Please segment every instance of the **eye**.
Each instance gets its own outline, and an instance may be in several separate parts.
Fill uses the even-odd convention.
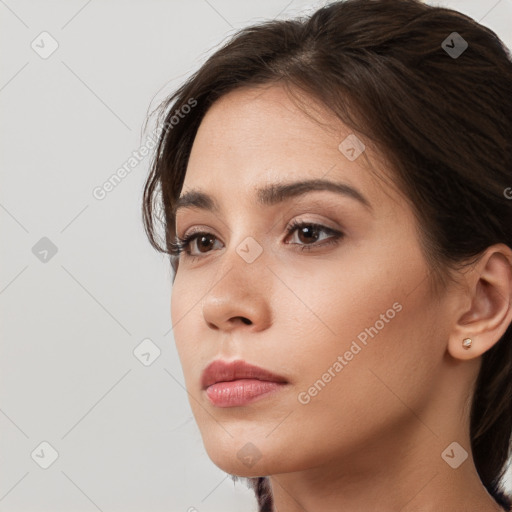
[[[207,253],[209,248],[213,245],[212,241],[216,241],[215,235],[207,232],[193,232],[190,234],[182,238],[176,235],[176,241],[171,244],[171,254],[176,257],[180,257],[182,253],[187,257],[194,259],[200,258],[203,256],[197,256],[191,253],[191,249],[195,244],[200,254]],[[202,252],[204,248],[206,251]]]
[[[341,232],[316,223],[308,222],[300,222],[294,221],[286,229],[288,237],[296,231],[299,242],[284,242],[288,244],[299,246],[300,251],[311,250],[318,247],[337,244],[343,235]],[[200,259],[204,257],[197,254],[206,255],[218,240],[215,235],[202,231],[194,232],[182,238],[176,235],[175,242],[171,244],[171,254],[175,257],[179,257],[183,253],[187,258],[196,259]],[[321,232],[327,234],[330,241],[322,243],[317,243]],[[194,247],[196,250],[195,254],[191,251]]]
[[[297,237],[294,237],[299,240],[299,243],[295,242],[287,242],[294,245],[299,245],[300,251],[316,249],[314,248],[330,245],[336,245],[344,234],[341,232],[316,223],[295,221],[286,229],[289,235],[297,231]],[[332,236],[326,238],[331,241],[321,243],[316,243],[321,232]],[[305,240],[305,244],[301,243]]]

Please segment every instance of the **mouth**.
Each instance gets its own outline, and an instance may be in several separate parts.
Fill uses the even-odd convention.
[[[284,388],[288,383],[284,377],[262,368],[249,364],[242,360],[228,362],[221,360],[216,360],[206,367],[202,374],[201,385],[207,396],[212,404],[219,407],[230,407],[246,405]]]

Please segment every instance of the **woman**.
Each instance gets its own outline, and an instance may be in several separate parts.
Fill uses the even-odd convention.
[[[171,311],[175,339],[194,415],[211,461],[235,478],[244,476],[255,491],[260,511],[510,511],[511,502],[501,486],[509,454],[512,420],[512,61],[504,45],[493,32],[457,11],[425,5],[415,0],[349,0],[330,4],[306,19],[269,22],[241,30],[161,106],[163,129],[144,192],[144,223],[152,245],[170,255],[174,271]],[[161,204],[165,236],[159,236],[155,213]]]

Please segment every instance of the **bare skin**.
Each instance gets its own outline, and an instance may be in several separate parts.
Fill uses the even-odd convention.
[[[315,111],[323,126],[306,115],[278,85],[256,89],[239,89],[219,99],[206,114],[193,145],[182,193],[197,189],[212,195],[221,209],[215,213],[197,207],[181,208],[176,219],[177,234],[182,237],[195,228],[211,234],[210,246],[191,241],[191,256],[182,253],[172,292],[171,317],[191,405],[209,457],[221,470],[241,476],[270,476],[276,511],[373,512],[489,512],[502,511],[480,481],[471,454],[469,434],[469,403],[483,354],[499,340],[512,320],[512,251],[501,243],[488,249],[476,265],[458,276],[459,286],[450,284],[438,297],[432,289],[412,210],[400,194],[371,175],[360,157],[351,162],[337,147],[351,131],[319,105]],[[279,391],[245,406],[218,408],[211,403],[200,386],[201,371],[217,357],[228,361],[241,359],[286,377],[288,385]],[[353,198],[318,189],[273,205],[258,205],[254,190],[270,184],[320,178],[353,186],[370,202],[371,210]],[[287,235],[286,228],[292,220],[318,224],[343,233],[336,244],[331,231],[317,231],[317,241],[298,229]],[[263,250],[250,264],[236,250],[250,236]],[[249,443],[258,461],[250,467],[236,453]],[[365,155],[379,168],[379,154],[366,145]],[[377,331],[363,344],[360,340],[371,326]],[[461,347],[465,337],[474,340],[470,350]],[[350,358],[349,352],[355,341],[361,350]],[[319,379],[324,383],[316,391],[308,392]],[[339,355],[344,362],[334,368]]]

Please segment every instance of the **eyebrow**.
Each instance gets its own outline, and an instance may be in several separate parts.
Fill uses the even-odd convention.
[[[373,210],[372,206],[368,200],[355,188],[345,183],[340,183],[322,179],[312,179],[286,183],[275,183],[255,190],[259,204],[266,206],[271,206],[277,204],[294,197],[301,196],[313,191],[320,191],[324,190],[334,192],[357,201],[369,210]],[[221,211],[214,197],[199,190],[192,189],[179,197],[173,208],[173,215],[176,216],[178,210],[185,208],[195,208],[218,213]]]

